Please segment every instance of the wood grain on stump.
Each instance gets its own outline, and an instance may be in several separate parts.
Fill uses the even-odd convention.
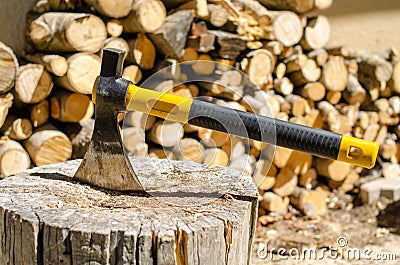
[[[139,175],[145,180],[142,184],[158,198],[147,195],[130,194],[100,190],[71,180],[81,161],[75,160],[29,170],[0,182],[0,233],[3,237],[0,241],[0,264],[196,264],[249,264],[257,210],[257,189],[249,176],[227,168],[211,168],[188,161],[172,161],[143,158],[136,158],[131,160]],[[177,182],[184,179],[192,181],[191,192],[183,191]],[[159,174],[153,174],[151,169],[156,167]],[[209,200],[204,204],[199,204],[203,199]],[[174,205],[163,203],[172,200]]]

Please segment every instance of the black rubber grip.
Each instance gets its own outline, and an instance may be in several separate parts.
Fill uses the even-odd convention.
[[[250,113],[232,109],[201,101],[193,100],[188,119],[188,123],[194,125],[219,131],[268,143],[316,155],[333,159],[337,158],[340,146],[342,135],[335,133],[305,126]]]

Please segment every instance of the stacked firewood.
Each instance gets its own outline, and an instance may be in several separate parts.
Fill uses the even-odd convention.
[[[228,166],[252,175],[260,186],[260,213],[274,212],[285,213],[290,203],[307,215],[318,215],[326,213],[329,191],[345,193],[353,190],[362,180],[385,171],[388,176],[398,168],[400,128],[398,124],[400,111],[400,58],[395,50],[382,52],[354,51],[341,47],[326,47],[330,34],[330,27],[327,18],[321,15],[307,16],[308,12],[328,8],[333,0],[291,0],[283,1],[261,0],[180,1],[161,0],[121,0],[117,1],[73,0],[40,0],[28,14],[26,23],[27,47],[20,66],[11,49],[1,43],[0,72],[0,124],[3,136],[0,152],[1,177],[5,177],[27,168],[83,157],[93,128],[93,104],[90,97],[95,79],[99,73],[102,47],[115,47],[126,51],[124,77],[139,85],[148,77],[167,66],[172,66],[171,78],[151,88],[187,97],[203,96],[214,103],[242,110],[378,142],[380,146],[380,160],[385,161],[371,172],[349,165],[278,147],[273,158],[267,155],[269,146],[256,141],[248,142],[240,138],[206,129],[169,122],[137,112],[127,113],[122,131],[126,149],[132,155],[191,160],[213,166]],[[185,83],[188,76],[179,72],[179,62],[189,62],[192,72],[201,76],[213,75],[218,77],[218,83],[200,82]],[[252,86],[233,68],[243,71],[256,86]]]

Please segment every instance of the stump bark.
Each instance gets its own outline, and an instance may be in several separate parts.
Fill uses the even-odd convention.
[[[3,237],[0,241],[0,264],[195,264],[250,264],[251,245],[255,230],[255,222],[257,215],[257,189],[250,177],[228,168],[210,167],[186,161],[172,161],[134,157],[131,161],[134,167],[145,180],[142,184],[154,195],[113,192],[95,188],[70,180],[79,166],[80,159],[32,169],[0,181],[0,233]],[[181,176],[186,180],[191,178],[193,186],[191,192],[179,190],[181,185],[176,185]],[[151,172],[155,166],[159,170],[160,176]],[[202,204],[203,198],[209,202]],[[173,200],[173,205],[165,203]]]

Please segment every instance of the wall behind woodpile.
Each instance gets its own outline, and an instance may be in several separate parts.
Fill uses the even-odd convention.
[[[331,32],[330,45],[344,45],[350,48],[359,49],[384,50],[394,45],[400,51],[400,35],[398,31],[398,25],[400,25],[400,0],[334,0],[334,4],[328,10],[320,11],[317,13],[327,15],[331,24]],[[0,40],[13,48],[19,56],[24,46],[24,26],[25,14],[32,6],[36,0],[11,1],[5,0],[0,0]]]

